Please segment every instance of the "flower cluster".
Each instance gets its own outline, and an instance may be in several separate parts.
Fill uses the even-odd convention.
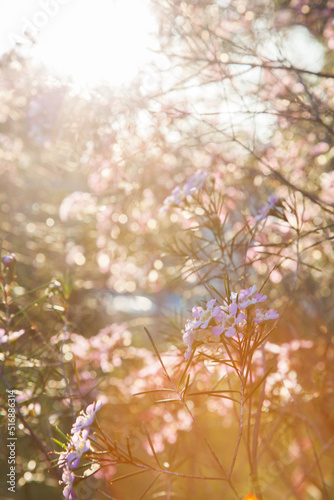
[[[75,434],[87,428],[93,423],[95,416],[96,412],[100,409],[102,405],[102,401],[98,401],[93,403],[87,407],[86,412],[82,411],[80,415],[77,417],[76,421],[73,425],[72,427],[71,434]]]
[[[64,222],[71,219],[83,220],[86,216],[90,216],[96,213],[96,202],[94,197],[89,193],[85,192],[75,191],[63,199],[60,206],[59,211],[59,215],[60,219]]]
[[[259,222],[265,219],[270,213],[278,202],[279,198],[270,195],[268,198],[267,203],[263,204],[255,218],[255,222]]]
[[[199,170],[186,182],[182,188],[178,186],[174,188],[171,195],[166,198],[163,203],[161,210],[163,212],[167,211],[172,206],[178,205],[189,195],[193,195],[198,191],[203,188],[208,173],[203,171]]]
[[[9,332],[9,334],[6,333],[6,330],[0,328],[0,345],[2,344],[11,342],[22,336],[25,332],[24,328],[20,330],[15,332]]]
[[[323,34],[326,39],[327,37],[328,43],[327,41],[329,50],[334,50],[334,22],[333,18],[329,18],[324,30]]]
[[[205,308],[201,307],[193,307],[192,312],[193,318],[187,320],[183,334],[183,341],[186,345],[187,349],[185,357],[189,359],[192,352],[192,348],[194,341],[203,342],[219,342],[222,334],[229,338],[238,335],[242,336],[245,330],[247,323],[246,309],[251,306],[264,302],[268,297],[260,293],[256,293],[256,284],[253,287],[242,290],[238,293],[232,293],[226,305],[222,306],[216,304],[216,298],[208,301]],[[277,319],[279,316],[276,310],[272,309],[265,311],[257,308],[253,314],[253,323],[258,324],[270,320]]]
[[[87,407],[86,412],[82,411],[78,417],[72,427],[71,432],[73,435],[68,444],[66,451],[60,454],[58,461],[58,466],[64,469],[62,477],[62,481],[64,485],[63,495],[68,500],[72,500],[74,497],[73,489],[74,473],[70,470],[77,468],[83,455],[83,454],[90,450],[90,440],[88,439],[89,433],[89,426],[93,423],[96,413],[102,406],[102,401],[97,401]]]

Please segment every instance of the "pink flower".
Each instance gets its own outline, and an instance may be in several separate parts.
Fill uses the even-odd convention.
[[[82,455],[90,449],[90,442],[88,438],[89,430],[85,428],[82,432],[78,432],[74,434],[71,440],[71,450],[68,454],[67,458],[67,462],[71,468],[75,468],[79,465]]]
[[[245,309],[251,306],[263,302],[268,297],[260,293],[256,293],[256,285],[236,293],[232,293],[230,297],[230,302],[228,306],[224,305],[220,306],[216,304],[216,298],[208,301],[205,308],[197,306],[192,309],[192,319],[187,320],[183,334],[183,341],[187,347],[185,357],[188,361],[192,353],[194,341],[205,343],[220,342],[220,336],[224,334],[228,339],[236,335],[242,337],[247,324],[247,317]],[[278,312],[271,308],[264,313],[258,308],[255,312],[254,322],[258,323],[279,318]]]
[[[191,347],[188,347],[185,353],[185,359],[188,361],[190,358],[192,351]]]
[[[214,307],[217,299],[213,299],[207,302],[207,306],[205,310],[201,307],[194,307],[192,311],[193,316],[196,320],[194,323],[194,329],[199,327],[202,329],[206,329],[212,319],[218,316],[222,312],[219,306]]]
[[[183,333],[183,341],[186,346],[187,346],[187,350],[185,355],[185,359],[189,360],[192,351],[192,347],[194,340],[194,333],[193,329],[188,327],[188,330],[187,328],[187,324]]]
[[[262,311],[258,309],[255,312],[254,322],[259,323],[270,320],[276,319],[280,316],[279,315],[276,310],[272,309],[270,309],[265,312]]]
[[[185,356],[188,360],[191,354],[194,341],[207,342],[219,342],[220,335],[224,333],[227,337],[231,337],[237,333],[237,328],[242,329],[241,323],[245,321],[245,315],[240,311],[238,315],[238,303],[231,303],[226,311],[222,306],[216,305],[216,298],[208,301],[205,308],[197,306],[192,309],[193,318],[188,320],[183,331],[183,341],[187,347]]]
[[[259,211],[257,216],[256,216],[254,221],[259,222],[263,220],[268,216],[270,212],[275,206],[279,200],[279,198],[273,196],[269,196],[266,204],[262,205],[262,206]]]
[[[60,220],[65,221],[69,219],[75,219],[82,220],[85,216],[95,214],[97,209],[96,206],[96,201],[94,197],[89,193],[85,192],[75,191],[65,198],[63,200],[60,206],[59,211]]]
[[[11,332],[7,335],[5,330],[1,328],[0,329],[0,345],[9,342],[11,342],[22,336],[25,332],[24,328],[20,330],[15,332]]]
[[[93,403],[87,407],[86,412],[82,411],[80,416],[77,417],[76,421],[73,425],[72,428],[71,433],[74,434],[83,429],[90,426],[93,422],[95,417],[95,413],[100,409],[102,405],[102,401],[98,401]]]
[[[238,309],[238,305],[234,302],[232,302],[229,306],[229,312],[231,315],[235,315],[236,314]]]
[[[230,327],[229,329],[225,331],[225,336],[229,338],[234,336],[236,333],[236,328],[234,327]]]
[[[225,328],[221,325],[216,325],[218,326],[214,326],[211,331],[214,336],[219,336],[223,333],[224,329]]]
[[[220,333],[224,333],[226,337],[230,338],[237,334],[237,328],[240,330],[239,333],[242,333],[242,324],[245,319],[245,315],[242,311],[237,315],[238,306],[236,308],[234,304],[230,304],[229,309],[229,314],[225,314],[224,318],[223,318],[221,326],[224,330]]]
[[[191,320],[187,320],[184,331],[182,331],[183,335],[183,341],[188,348],[186,352],[186,359],[189,359],[192,351],[192,347],[194,340],[201,341],[208,340],[208,337],[210,337],[211,333],[208,329],[210,322],[220,317],[222,313],[220,306],[215,306],[216,299],[211,299],[213,300],[208,301],[205,309],[197,306],[192,309],[193,318]],[[214,341],[216,339],[211,339]]]
[[[162,212],[166,212],[170,207],[179,205],[188,195],[193,195],[203,187],[208,173],[203,171],[199,170],[185,183],[183,187],[178,186],[174,188],[170,196],[169,196],[164,200],[163,205],[160,210]]]
[[[202,189],[205,183],[206,177],[207,179],[208,172],[204,172],[200,170],[199,170],[190,178],[184,186],[184,191],[186,195],[191,195],[195,194],[198,190]]]
[[[67,465],[63,472],[62,477],[62,482],[63,482],[65,486],[63,492],[63,496],[64,496],[66,500],[72,500],[74,497],[73,487],[73,483],[75,478],[74,473],[70,471],[69,467]]]
[[[82,412],[82,415],[79,416],[73,426],[71,431],[73,435],[67,447],[66,451],[61,453],[58,460],[58,465],[60,468],[64,467],[62,478],[63,482],[65,485],[63,492],[64,497],[69,500],[73,500],[74,496],[72,485],[74,480],[74,474],[69,470],[79,466],[81,458],[84,454],[90,450],[90,440],[88,439],[89,431],[88,427],[94,422],[95,414],[101,407],[102,403],[101,401],[97,401],[87,407],[86,412]]]
[[[61,453],[59,457],[58,462],[59,467],[75,468],[79,465],[82,455],[90,449],[90,442],[88,438],[89,430],[85,428],[82,432],[80,431],[74,434],[69,444],[66,452]]]
[[[171,207],[177,205],[178,205],[185,199],[186,195],[184,191],[184,190],[177,186],[173,190],[170,196],[169,196],[165,199],[163,203],[163,208],[162,206],[161,211],[166,211]]]
[[[254,294],[256,290],[256,284],[252,287],[247,289],[241,290],[238,294],[234,293],[231,294],[230,300],[233,302],[237,302],[238,305],[240,309],[244,309],[252,305],[265,301],[268,297],[259,293],[254,295]]]
[[[333,18],[329,18],[329,19],[325,27],[323,34],[328,40],[328,48],[332,50],[334,50],[334,22]]]

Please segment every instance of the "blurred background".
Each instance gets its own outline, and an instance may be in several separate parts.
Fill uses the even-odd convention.
[[[2,256],[16,253],[15,277],[3,266],[2,272],[10,286],[10,309],[3,298],[0,328],[24,329],[26,333],[11,345],[9,356],[1,352],[2,372],[18,392],[21,411],[44,446],[45,454],[22,421],[18,421],[17,494],[11,496],[6,487],[6,454],[1,472],[3,499],[63,498],[57,475],[45,455],[55,449],[53,424],[68,432],[73,418],[63,368],[71,385],[75,412],[99,396],[104,400],[101,421],[116,436],[134,435],[140,453],[151,455],[144,431],[136,435],[137,420],[144,419],[165,462],[195,472],[194,449],[205,474],[212,466],[191,439],[189,422],[176,405],[162,411],[150,401],[131,398],[139,390],[165,384],[143,328],[149,328],[160,350],[183,357],[181,331],[195,301],[208,294],[208,283],[223,291],[224,276],[229,275],[235,289],[242,289],[244,277],[250,285],[257,282],[283,316],[270,341],[267,361],[272,368],[263,409],[260,474],[265,499],[334,499],[333,438],[333,300],[334,110],[334,3],[317,1],[167,0],[14,0],[0,3],[0,227]],[[194,401],[195,411],[218,450],[226,450],[226,462],[230,461],[238,425],[232,405],[209,396],[204,402]],[[241,264],[246,243],[236,238],[235,261],[219,253],[218,238],[232,239],[253,218],[272,193],[284,202],[284,218],[272,214],[246,250],[248,266]],[[142,476],[109,486],[114,468],[78,485],[78,498],[104,498],[96,491],[106,478],[110,498],[141,498],[147,484]],[[204,197],[192,206],[160,212],[166,197],[199,169],[208,173]],[[173,490],[175,498],[204,498],[206,486],[177,481]],[[242,458],[234,472],[243,496],[250,492],[251,477]],[[202,366],[197,379],[202,387],[219,377]],[[158,481],[146,498],[168,497],[165,483]],[[210,483],[212,498],[230,498],[221,485]],[[186,450],[185,465],[178,462],[178,449]],[[208,213],[202,208],[208,199],[223,201],[213,203]],[[1,403],[5,443],[6,407]],[[201,241],[209,242],[209,250],[202,249]],[[145,388],[137,381],[147,379]]]

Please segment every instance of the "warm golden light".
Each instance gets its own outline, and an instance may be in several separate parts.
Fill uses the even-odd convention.
[[[57,5],[58,9],[49,23],[39,29],[38,43],[34,51],[35,55],[58,73],[70,75],[76,83],[85,84],[94,84],[102,81],[114,85],[118,85],[128,82],[135,76],[137,72],[150,58],[149,46],[152,42],[150,35],[154,28],[154,22],[145,0],[92,0],[76,1],[72,0],[65,5]],[[45,19],[48,11],[46,10]]]

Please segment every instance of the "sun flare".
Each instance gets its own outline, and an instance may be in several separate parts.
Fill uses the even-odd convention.
[[[61,6],[48,25],[39,30],[38,42],[34,51],[37,58],[41,60],[59,74],[65,74],[71,76],[75,82],[82,84],[95,84],[103,81],[113,85],[121,85],[131,80],[136,74],[150,59],[150,47],[153,43],[151,35],[154,29],[154,21],[146,0],[86,0],[82,1],[72,0],[66,5]]]

